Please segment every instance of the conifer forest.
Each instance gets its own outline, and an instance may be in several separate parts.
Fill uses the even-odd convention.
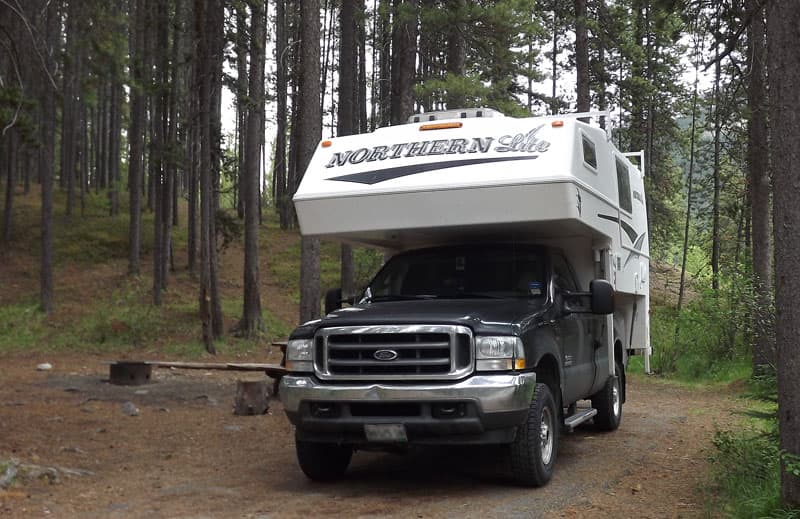
[[[650,246],[652,372],[657,376],[685,381],[742,380],[761,405],[755,431],[708,432],[718,473],[724,515],[794,517],[800,509],[800,79],[800,1],[791,0],[0,0],[0,293],[0,371],[31,351],[85,351],[63,340],[69,335],[92,351],[103,351],[106,337],[121,335],[119,352],[156,351],[174,338],[207,358],[284,339],[296,324],[320,318],[325,291],[336,286],[353,297],[383,262],[383,252],[300,235],[292,198],[320,141],[403,124],[413,115],[451,109],[491,108],[513,118],[592,111],[620,151],[642,151]],[[102,340],[78,330],[79,317],[94,305],[110,316]],[[88,289],[72,279],[82,271],[117,284]],[[743,488],[759,484],[759,494],[740,504]],[[3,474],[3,424],[0,412],[0,482]],[[725,487],[739,469],[743,487]],[[157,339],[147,325],[160,314]]]

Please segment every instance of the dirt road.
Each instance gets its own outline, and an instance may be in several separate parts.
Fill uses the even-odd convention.
[[[234,417],[231,408],[237,374],[156,370],[156,383],[138,387],[117,387],[103,382],[107,370],[100,357],[14,355],[0,360],[0,465],[10,459],[54,470],[24,482],[22,476],[6,491],[0,490],[0,517],[167,517],[194,518],[207,517],[256,518],[301,517],[698,517],[714,511],[707,506],[707,456],[715,427],[731,426],[736,419],[732,412],[741,405],[727,392],[678,388],[652,379],[633,378],[620,430],[609,434],[596,433],[589,427],[562,438],[555,478],[545,489],[518,489],[503,479],[495,451],[424,449],[405,456],[358,452],[344,480],[327,485],[308,482],[295,463],[292,430],[276,400],[268,416]],[[124,402],[132,402],[140,413],[131,417],[122,411]],[[35,371],[36,364],[46,361],[53,363],[52,371]],[[61,469],[80,469],[71,476]]]

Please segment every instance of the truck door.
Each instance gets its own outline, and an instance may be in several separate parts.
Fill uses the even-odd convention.
[[[568,405],[587,396],[594,381],[595,370],[590,325],[590,318],[585,314],[564,312],[564,302],[578,306],[578,301],[571,301],[567,293],[580,290],[573,272],[565,258],[559,252],[552,256],[554,293],[554,302],[557,306],[557,326],[562,344],[562,363],[564,371],[564,404]]]

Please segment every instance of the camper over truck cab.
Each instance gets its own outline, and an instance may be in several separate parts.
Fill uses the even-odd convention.
[[[415,115],[407,124],[321,142],[294,198],[301,231],[305,235],[383,249],[392,256],[358,295],[331,290],[326,297],[326,316],[299,326],[291,335],[286,352],[287,374],[279,390],[287,415],[296,428],[296,450],[301,469],[313,480],[333,479],[343,474],[358,449],[396,449],[411,445],[502,445],[509,459],[514,482],[535,487],[547,483],[553,473],[560,435],[585,422],[606,431],[618,428],[625,399],[625,371],[629,354],[643,354],[649,367],[649,255],[643,173],[625,155],[615,148],[607,132],[581,120],[609,114],[574,114],[549,117],[509,118],[489,109],[466,109]]]

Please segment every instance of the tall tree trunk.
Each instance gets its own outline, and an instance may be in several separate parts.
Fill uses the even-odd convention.
[[[690,146],[689,167],[687,177],[687,204],[684,228],[684,234],[682,254],[682,260],[679,290],[677,305],[677,313],[680,314],[684,298],[685,290],[685,279],[687,266],[689,234],[692,210],[693,179],[695,160],[696,125],[698,102],[699,71],[701,50],[698,43],[696,41],[695,54],[695,76],[693,90],[691,123]],[[676,320],[675,340],[678,340],[679,330],[678,321]]]
[[[320,43],[319,0],[304,0],[302,3],[300,21],[300,65],[299,78],[300,96],[298,124],[298,134],[301,140],[298,144],[297,172],[304,172],[309,164],[320,139],[322,131],[321,119],[322,115],[318,101],[320,97]],[[316,319],[320,313],[320,243],[318,238],[303,237],[301,241],[300,306],[300,322]]]
[[[552,26],[551,73],[551,98],[550,111],[551,115],[559,114],[560,108],[560,101],[557,94],[558,72],[558,56],[559,48],[558,43],[559,31],[558,14],[554,3],[553,11]]]
[[[187,33],[192,36],[188,38],[185,53],[192,56],[189,67],[185,105],[187,129],[186,128],[187,139],[185,152],[187,159],[187,194],[188,198],[187,217],[187,267],[194,276],[197,272],[198,232],[198,191],[201,135],[200,128],[200,99],[199,95],[200,81],[200,69],[201,65],[198,60],[199,50],[199,37],[195,27],[187,26]],[[199,24],[195,7],[196,2],[190,2],[186,10],[191,12],[190,20],[194,20],[194,24]]]
[[[575,18],[575,31],[576,35],[575,46],[576,77],[577,81],[577,112],[586,112],[590,111],[589,64],[589,45],[587,19],[587,0],[574,0]]]
[[[769,69],[769,120],[773,138],[769,139],[772,162],[773,200],[773,228],[775,232],[775,278],[776,338],[778,349],[778,420],[781,438],[780,447],[786,455],[783,459],[781,474],[781,492],[785,506],[800,508],[800,477],[786,470],[787,460],[797,465],[800,458],[800,393],[797,389],[797,382],[800,378],[800,350],[797,346],[797,339],[800,335],[800,273],[797,269],[797,252],[800,248],[800,188],[797,181],[797,166],[800,162],[800,148],[796,145],[800,138],[800,73],[800,30],[800,13],[794,0],[772,0],[767,7],[767,33]]]
[[[356,109],[357,99],[353,94],[357,92],[355,82],[358,76],[358,71],[356,65],[356,0],[343,0],[340,12],[340,23],[341,33],[339,51],[339,83],[338,88],[339,96],[337,124],[337,136],[345,136],[357,133],[358,118]],[[345,297],[349,297],[353,291],[353,283],[354,271],[352,247],[348,244],[341,244],[341,274],[340,279],[342,291]]]
[[[61,158],[60,164],[61,166],[60,185],[66,189],[66,204],[65,215],[68,221],[72,218],[74,202],[74,189],[76,137],[77,137],[75,120],[77,116],[76,111],[77,98],[76,85],[79,77],[76,70],[78,28],[79,2],[70,2],[67,8],[66,37],[62,81]]]
[[[719,290],[720,264],[720,206],[721,184],[721,134],[722,130],[721,109],[721,100],[722,96],[720,92],[721,70],[719,45],[715,45],[715,50],[714,101],[713,180],[712,221],[712,253],[711,257],[712,277],[712,287],[715,292]],[[719,30],[719,21],[716,29]]]
[[[200,297],[199,297],[203,339],[206,349],[210,353],[215,354],[213,320],[211,261],[212,255],[217,253],[213,249],[214,244],[211,237],[213,212],[212,183],[211,122],[210,124],[212,71],[210,42],[206,35],[209,15],[207,11],[212,0],[195,0],[195,37],[198,44],[196,64],[199,101],[198,105],[200,138],[199,182],[200,186]]]
[[[209,7],[209,15],[206,36],[211,40],[211,58],[212,62],[211,89],[211,107],[209,120],[211,132],[212,199],[213,209],[211,222],[212,230],[210,237],[213,243],[211,259],[211,273],[212,321],[215,338],[221,337],[224,332],[224,326],[219,289],[219,263],[216,228],[216,215],[220,208],[219,192],[220,180],[222,129],[221,116],[223,79],[223,58],[225,45],[224,24],[224,0],[210,0]]]
[[[264,106],[265,27],[266,23],[264,4],[263,0],[251,0],[250,59],[248,112],[245,149],[244,192],[245,225],[244,244],[245,249],[244,274],[243,314],[238,326],[239,334],[254,338],[263,327],[261,312],[259,264],[259,229],[260,147]]]
[[[7,152],[6,171],[7,175],[2,236],[2,241],[7,244],[10,242],[12,234],[13,201],[15,186],[15,178],[17,175],[17,157],[18,145],[17,132],[15,128],[10,128],[7,132],[6,144]]]
[[[167,52],[169,37],[168,33],[169,15],[166,3],[158,0],[150,0],[156,2],[156,19],[155,23],[156,41],[156,49],[161,49],[156,58],[153,121],[153,143],[152,148],[154,152],[152,160],[154,164],[153,170],[154,235],[153,258],[153,305],[160,305],[162,301],[162,294],[166,281],[164,277],[165,273],[163,268],[168,252],[165,248],[165,228],[166,211],[165,202],[168,198],[166,183],[165,167],[167,154],[167,118],[168,53]]]
[[[42,78],[40,108],[41,106],[39,173],[42,185],[41,192],[41,229],[40,304],[42,310],[50,315],[54,308],[53,277],[53,183],[55,147],[55,127],[56,121],[55,86],[50,81],[57,68],[56,59],[57,46],[60,39],[61,20],[59,16],[57,2],[50,2],[46,9],[44,58],[46,70]]]
[[[376,125],[380,127],[388,126],[391,122],[391,103],[392,81],[391,63],[392,61],[392,35],[390,19],[391,11],[391,0],[379,0],[378,9],[378,32],[379,66],[379,120]]]
[[[322,37],[324,56],[322,61],[320,111],[324,115],[325,99],[327,93],[326,84],[328,72],[330,70],[331,78],[331,83],[333,85],[336,68],[334,63],[335,55],[334,49],[336,45],[336,33],[334,29],[335,21],[336,20],[334,1],[324,0],[323,9],[323,22],[327,22],[327,28],[324,24],[322,27],[323,32]],[[331,132],[335,126],[336,102],[334,89],[332,87],[331,92],[331,118],[330,122]]]
[[[465,74],[466,60],[466,40],[465,35],[467,31],[465,19],[466,0],[447,0],[447,8],[450,14],[453,18],[448,25],[447,46],[447,58],[446,65],[448,74],[456,78],[460,78]],[[454,91],[448,90],[445,101],[447,109],[457,109],[465,106],[465,97],[462,91]]]
[[[758,0],[747,0],[747,8],[751,18],[748,41],[749,71],[748,106],[750,114],[747,150],[748,182],[752,224],[752,266],[757,310],[752,317],[754,329],[753,358],[754,372],[759,373],[766,366],[775,366],[775,350],[774,337],[767,315],[772,306],[772,279],[770,221],[770,188],[768,143],[767,134],[765,73],[766,59],[766,38],[763,8]]]
[[[143,176],[143,164],[144,134],[146,127],[146,104],[143,92],[144,84],[143,53],[145,48],[145,12],[146,0],[136,0],[134,23],[129,40],[131,63],[132,84],[130,90],[131,102],[130,113],[131,121],[128,134],[129,148],[128,168],[129,180],[128,186],[129,192],[129,250],[128,273],[134,275],[138,275],[140,271],[139,259],[141,247],[141,187]]]
[[[273,164],[273,179],[274,185],[273,198],[278,209],[281,229],[287,229],[289,225],[290,202],[287,195],[287,174],[286,153],[287,115],[287,65],[288,61],[287,42],[286,0],[276,0],[276,48],[275,52],[277,65],[276,70],[276,129],[275,152]]]
[[[121,177],[120,174],[120,145],[122,97],[122,86],[118,73],[115,69],[114,76],[111,81],[110,112],[109,117],[110,123],[108,159],[109,169],[109,182],[110,216],[116,216],[119,212],[119,190]]]
[[[392,29],[392,70],[391,121],[392,125],[404,124],[414,112],[414,101],[413,88],[415,81],[418,29],[418,0],[394,0],[394,23]]]
[[[365,0],[358,0],[356,20],[358,35],[358,87],[354,92],[358,114],[358,121],[355,127],[359,133],[366,133],[368,130],[367,107],[367,82],[366,59],[366,13]]]
[[[247,166],[246,162],[247,116],[248,103],[247,70],[247,14],[244,2],[240,2],[235,5],[236,33],[235,46],[237,73],[236,88],[236,144],[237,161],[236,182],[236,208],[239,219],[245,219],[244,199],[245,195],[245,173]]]
[[[773,184],[773,227],[775,234],[776,324],[777,365],[780,447],[787,457],[782,457],[781,484],[784,505],[793,508],[800,508],[800,477],[787,470],[787,460],[797,465],[800,455],[800,393],[797,389],[797,382],[800,378],[800,350],[797,345],[797,339],[800,335],[800,272],[797,268],[797,252],[800,248],[800,185],[797,180],[797,171],[800,165],[800,55],[797,51],[800,46],[800,13],[794,0],[773,0],[767,6],[768,61],[770,124],[774,137],[769,139]]]

